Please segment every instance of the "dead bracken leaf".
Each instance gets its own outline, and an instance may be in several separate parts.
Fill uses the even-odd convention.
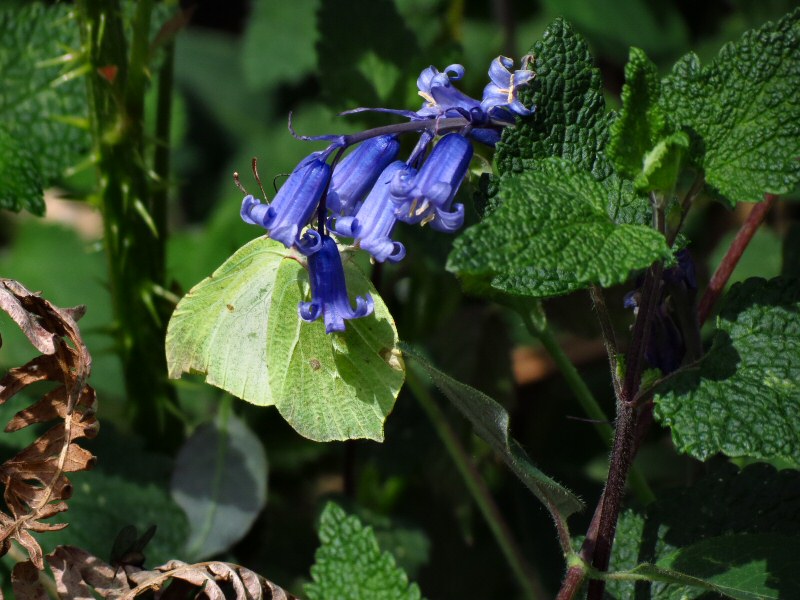
[[[11,576],[11,581],[14,593],[15,600],[48,600],[47,594],[39,579],[39,571],[29,560],[15,564]]]
[[[83,550],[69,546],[60,546],[47,559],[55,578],[58,595],[63,600],[88,599],[96,597],[92,593],[111,600],[131,600],[146,592],[153,592],[155,599],[166,600],[173,597],[193,597],[211,600],[225,600],[226,596],[220,584],[226,584],[226,588],[233,591],[235,600],[299,600],[273,583],[241,566],[219,562],[205,562],[194,564],[187,564],[180,561],[171,561],[153,570],[143,570],[127,564],[124,568],[114,568]]]
[[[84,313],[84,307],[65,309],[57,307],[13,280],[0,279],[0,307],[12,317],[37,349],[44,353],[23,366],[12,369],[0,381],[0,404],[4,404],[22,389],[34,383],[45,381],[54,382],[57,386],[32,405],[19,411],[5,427],[6,432],[16,431],[34,424],[58,422],[26,448],[0,466],[0,482],[4,487],[4,499],[10,515],[0,511],[0,556],[8,551],[11,540],[15,540],[27,550],[32,564],[39,570],[44,568],[42,549],[31,533],[58,530],[67,524],[45,524],[44,520],[67,509],[66,500],[71,496],[72,488],[66,474],[91,468],[95,457],[75,442],[81,438],[93,438],[97,432],[95,391],[85,383],[91,371],[91,358],[81,336],[76,322]]]

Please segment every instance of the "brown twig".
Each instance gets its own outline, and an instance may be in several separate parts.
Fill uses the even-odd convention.
[[[701,326],[710,314],[711,309],[723,291],[732,273],[749,243],[777,198],[777,196],[770,194],[765,194],[764,201],[755,206],[740,229],[713,276],[699,304],[698,313],[698,320]]]

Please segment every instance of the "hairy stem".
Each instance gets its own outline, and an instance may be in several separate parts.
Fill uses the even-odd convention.
[[[77,5],[82,37],[92,69],[87,78],[91,127],[99,173],[99,197],[104,223],[104,240],[109,268],[109,285],[116,324],[117,350],[120,355],[132,426],[146,437],[151,446],[166,450],[174,449],[180,442],[182,427],[174,412],[174,391],[167,381],[164,342],[167,320],[173,307],[153,290],[165,287],[165,251],[166,233],[164,197],[152,194],[144,140],[144,96],[148,79],[149,31],[153,0],[143,0],[136,5],[130,49],[130,63],[121,6],[119,0],[78,0]],[[115,76],[103,77],[109,66],[116,67]]]
[[[521,310],[521,314],[528,330],[533,336],[539,339],[558,367],[565,380],[587,416],[593,420],[594,428],[605,445],[611,449],[614,432],[609,419],[577,370],[574,365],[557,342],[553,333],[542,313],[539,318],[533,319],[529,311]],[[631,489],[642,504],[648,504],[653,501],[655,497],[642,473],[635,469],[631,476]]]
[[[652,319],[658,300],[663,264],[657,263],[648,270],[643,288],[642,299],[634,326],[631,346],[627,356],[626,371],[620,397],[617,404],[617,420],[608,478],[601,500],[598,504],[583,548],[590,554],[593,567],[600,571],[607,569],[619,514],[624,496],[625,483],[633,462],[636,436],[637,416],[633,401],[639,388],[644,361],[644,350],[647,345],[652,323]],[[592,600],[599,600],[603,597],[604,580],[590,580],[588,598]]]
[[[495,502],[485,482],[444,415],[431,396],[427,388],[411,368],[407,373],[407,383],[411,391],[425,411],[462,477],[468,489],[479,508],[511,568],[527,599],[546,598],[547,594],[531,566],[527,563],[506,522]]]
[[[589,289],[590,295],[599,323],[604,344],[609,362],[612,382],[616,398],[619,398],[621,391],[621,383],[618,370],[617,348],[616,335],[610,317],[602,290],[599,286],[592,284]]]
[[[776,195],[766,194],[763,202],[755,205],[740,229],[713,276],[699,304],[698,311],[698,320],[701,326],[708,317],[712,308],[722,293],[732,273],[759,226],[777,199]]]

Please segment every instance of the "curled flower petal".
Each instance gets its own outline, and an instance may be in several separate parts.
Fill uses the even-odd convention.
[[[297,166],[276,195],[272,203],[268,206],[262,204],[251,196],[246,197],[243,202],[241,212],[242,219],[247,223],[260,225],[266,229],[270,237],[281,242],[288,248],[300,244],[299,234],[309,221],[321,198],[331,174],[330,166],[325,162],[326,152],[317,152],[307,157]]]
[[[532,114],[532,110],[524,106],[518,99],[518,89],[529,84],[535,76],[535,72],[527,69],[511,71],[514,64],[512,59],[500,55],[490,65],[489,74],[491,81],[484,89],[480,106],[489,116],[505,121],[507,116],[502,110],[505,109],[516,115],[525,116]]]
[[[326,333],[345,330],[345,320],[365,317],[374,311],[374,301],[369,293],[364,297],[357,297],[355,309],[351,306],[347,292],[343,267],[336,243],[330,236],[322,236],[321,248],[308,258],[309,277],[311,288],[311,301],[298,303],[298,313],[301,319],[311,322],[322,316],[325,323]]]
[[[465,214],[464,205],[459,203],[453,206],[453,211],[447,211],[436,208],[433,211],[434,218],[430,222],[430,226],[435,230],[446,233],[452,233],[460,229],[463,225]]]
[[[398,155],[400,148],[400,144],[395,135],[385,135],[368,139],[360,144],[335,167],[326,200],[328,208],[336,214],[350,215],[368,192],[383,171]]]

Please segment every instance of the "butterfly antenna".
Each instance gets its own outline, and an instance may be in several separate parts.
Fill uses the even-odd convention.
[[[257,167],[257,159],[255,156],[252,160],[252,171],[256,181],[263,195],[263,198],[265,202],[269,199],[268,198],[261,182]]]
[[[240,191],[246,195],[248,195],[246,190],[242,184],[239,177],[239,173],[234,171],[233,176],[234,182],[236,186]]]

